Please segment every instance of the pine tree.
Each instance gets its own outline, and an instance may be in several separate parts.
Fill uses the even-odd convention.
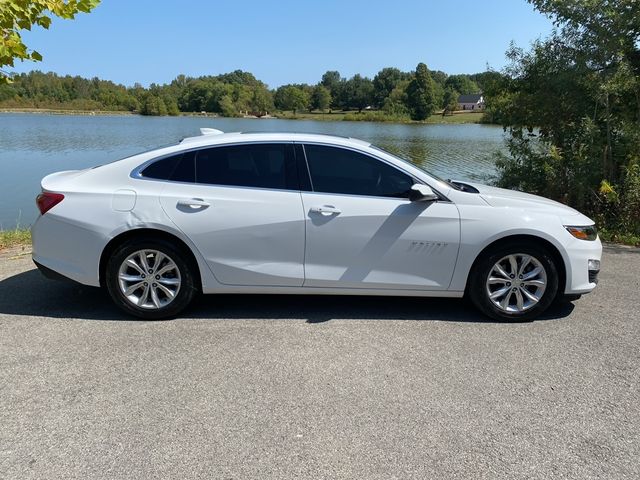
[[[412,119],[421,121],[428,119],[435,109],[435,101],[434,82],[425,63],[418,63],[415,75],[407,87],[407,106],[411,114]]]

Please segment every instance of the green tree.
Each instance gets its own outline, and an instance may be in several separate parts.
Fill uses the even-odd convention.
[[[341,74],[337,71],[326,71],[322,76],[320,83],[329,90],[332,94],[336,91],[339,84],[341,80]]]
[[[233,92],[234,88],[233,85],[221,82],[216,79],[206,79],[203,84],[204,92],[204,97],[206,101],[203,108],[200,111],[204,110],[208,112],[213,112],[222,114],[222,108],[221,104],[222,100],[225,96],[233,97]]]
[[[274,108],[273,96],[269,90],[262,84],[261,84],[254,87],[251,101],[250,106],[251,111],[258,116],[262,116],[266,114]]]
[[[152,94],[148,94],[141,105],[140,114],[144,115],[163,116],[168,114],[167,108],[165,102],[160,96]]]
[[[51,23],[51,17],[55,16],[66,19],[73,19],[78,12],[88,13],[99,4],[99,0],[3,0],[0,4],[0,83],[6,83],[9,79],[7,72],[2,69],[7,66],[13,67],[15,59],[38,61],[42,60],[42,56],[39,52],[29,49],[24,43],[20,34],[20,30],[29,30],[35,25],[48,29]]]
[[[458,103],[459,93],[455,90],[449,87],[445,90],[444,94],[442,108],[443,106],[443,115],[454,112],[458,107]]]
[[[236,108],[232,98],[230,94],[222,96],[219,102],[219,113],[226,117],[233,117],[240,116]]]
[[[165,95],[162,99],[165,105],[167,114],[171,116],[176,116],[180,114],[179,108],[178,107],[177,100],[173,97],[169,95]]]
[[[278,88],[274,96],[274,101],[276,108],[284,111],[287,110],[291,110],[295,116],[296,111],[308,109],[310,102],[310,94],[303,87],[294,85],[285,85]]]
[[[357,74],[348,80],[347,80],[342,88],[342,107],[346,109],[356,109],[361,112],[365,108],[373,104],[373,82],[368,78]]]
[[[430,73],[433,80],[436,84],[441,86],[445,89],[445,84],[448,77],[448,75],[444,72],[437,70],[439,71],[431,71]]]
[[[512,46],[507,55],[511,63],[505,72],[506,78],[489,85],[486,98],[493,115],[501,120],[508,133],[509,155],[499,159],[500,185],[540,194],[567,203],[596,217],[606,229],[640,235],[636,198],[640,198],[640,184],[637,178],[640,152],[640,2],[629,0],[528,0],[538,9],[552,18],[557,29],[547,38],[536,42],[529,52]]]
[[[378,72],[373,79],[373,95],[374,101],[377,107],[382,107],[386,99],[394,88],[402,81],[410,78],[410,74],[401,71],[397,68],[386,67]]]
[[[427,67],[425,63],[418,63],[415,75],[407,87],[407,106],[411,114],[411,118],[415,120],[426,120],[434,111],[436,106],[435,101],[434,83]]]
[[[212,111],[211,106],[209,103],[210,100],[212,87],[210,83],[201,79],[195,79],[188,82],[185,86],[181,97],[180,104],[182,110],[193,112],[207,111],[207,106],[211,112]]]
[[[314,87],[311,96],[311,108],[314,109],[324,111],[328,109],[331,105],[332,98],[330,90],[323,85],[319,84]]]
[[[328,89],[331,95],[332,99],[331,107],[339,107],[339,103],[341,96],[341,91],[344,83],[339,72],[337,71],[326,71],[322,76],[321,81],[321,85]]]
[[[505,77],[502,73],[492,70],[488,69],[487,71],[470,75],[469,74],[469,78],[477,84],[478,88],[474,93],[482,92],[485,93],[487,89],[491,87],[493,84],[501,82]]]
[[[407,106],[407,97],[406,90],[411,80],[403,80],[397,84],[384,101],[383,108],[384,112],[389,115],[401,118],[410,116],[410,112]]]
[[[454,90],[461,94],[474,94],[480,92],[480,88],[476,82],[471,79],[469,75],[459,74],[461,75],[452,75],[447,78],[444,84],[445,88],[449,88]]]

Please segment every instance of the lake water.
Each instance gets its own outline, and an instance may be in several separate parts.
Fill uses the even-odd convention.
[[[44,176],[55,171],[86,168],[156,147],[176,142],[184,137],[198,135],[200,127],[217,128],[226,132],[241,131],[285,131],[323,133],[359,138],[406,157],[441,177],[484,182],[490,182],[495,174],[493,153],[504,149],[503,131],[500,127],[480,125],[403,125],[365,122],[237,119],[192,117],[92,116],[29,114],[0,114],[0,192],[0,229],[31,225],[38,213],[33,200],[40,190],[40,180]]]

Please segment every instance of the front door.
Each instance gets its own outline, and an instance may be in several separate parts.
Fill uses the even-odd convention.
[[[245,144],[230,146],[212,147],[185,154],[179,169],[194,170],[194,183],[167,182],[161,197],[161,203],[165,212],[183,233],[190,238],[206,260],[217,280],[223,284],[249,286],[302,286],[304,278],[304,220],[300,193],[298,189],[292,144]]]
[[[320,287],[444,290],[448,288],[454,269],[459,246],[460,225],[458,211],[454,204],[447,202],[411,202],[405,197],[415,179],[393,166],[362,153],[342,148],[319,145],[304,145],[314,192],[303,192],[302,197],[306,222],[305,286]]]

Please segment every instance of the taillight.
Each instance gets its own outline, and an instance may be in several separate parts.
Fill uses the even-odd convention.
[[[36,203],[39,210],[41,214],[44,214],[59,203],[64,199],[64,195],[59,193],[47,192],[43,192],[36,197]]]

